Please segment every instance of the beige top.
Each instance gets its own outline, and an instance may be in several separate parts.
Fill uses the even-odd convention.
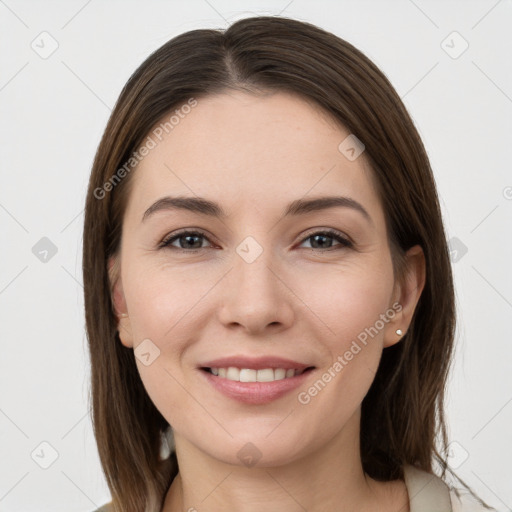
[[[457,496],[440,477],[430,474],[411,465],[404,465],[404,477],[405,483],[409,497],[410,512],[479,512],[487,510],[475,502],[469,501],[462,501]],[[109,503],[94,512],[111,512],[112,509]]]
[[[446,483],[438,477],[430,474],[411,465],[404,465],[404,478],[407,490],[409,496],[410,512],[452,512],[452,507],[450,494],[450,490]]]
[[[459,498],[453,489],[448,486],[440,477],[430,474],[411,465],[404,465],[404,478],[409,498],[410,512],[487,512],[489,511],[467,494]]]

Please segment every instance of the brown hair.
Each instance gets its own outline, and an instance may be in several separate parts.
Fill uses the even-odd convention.
[[[95,156],[86,201],[83,245],[83,270],[86,322],[91,362],[93,426],[102,465],[116,511],[135,512],[161,509],[168,488],[178,471],[175,453],[165,461],[158,460],[160,432],[169,425],[147,394],[137,371],[133,351],[120,344],[110,289],[119,269],[108,270],[108,258],[119,251],[123,216],[128,199],[131,173],[126,164],[153,127],[174,109],[194,99],[232,89],[258,94],[269,90],[296,93],[324,110],[365,144],[364,158],[370,163],[384,209],[396,280],[404,278],[404,251],[418,243],[423,249],[426,261],[426,282],[408,331],[400,342],[384,350],[373,384],[363,401],[360,438],[363,469],[372,478],[385,481],[403,478],[403,464],[412,464],[432,474],[434,458],[442,469],[442,478],[450,469],[446,462],[447,437],[444,413],[444,392],[452,355],[455,325],[455,303],[451,266],[433,174],[421,139],[399,96],[383,73],[362,53],[347,42],[311,24],[283,17],[266,16],[241,19],[225,30],[193,30],[173,38],[148,57],[128,80],[112,113]]]

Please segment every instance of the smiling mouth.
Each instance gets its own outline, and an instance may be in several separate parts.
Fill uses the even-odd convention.
[[[256,370],[257,369],[241,368],[234,367],[216,368],[203,367],[200,369],[219,378],[237,382],[272,382],[292,378],[312,370],[316,367],[311,366],[304,369],[265,368]]]

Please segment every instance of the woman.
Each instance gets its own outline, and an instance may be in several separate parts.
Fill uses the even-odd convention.
[[[94,161],[86,203],[83,258],[86,317],[92,369],[93,430],[113,502],[101,510],[132,512],[299,510],[459,511],[462,504],[443,479],[449,471],[443,401],[455,330],[454,292],[449,256],[433,175],[422,142],[398,95],[380,70],[351,44],[310,24],[277,16],[241,19],[226,30],[194,30],[174,38],[151,55],[129,79],[110,118]]]

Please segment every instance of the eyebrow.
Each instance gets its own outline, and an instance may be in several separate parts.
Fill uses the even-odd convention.
[[[167,196],[158,200],[147,209],[143,215],[142,222],[143,222],[158,211],[179,210],[184,210],[203,215],[220,218],[227,218],[226,213],[219,204],[204,198],[199,197],[177,196],[173,197]],[[362,214],[369,223],[373,225],[373,220],[365,208],[358,202],[350,197],[342,196],[324,196],[310,199],[298,199],[288,204],[284,212],[283,217],[303,215],[312,212],[338,207],[350,208]]]

